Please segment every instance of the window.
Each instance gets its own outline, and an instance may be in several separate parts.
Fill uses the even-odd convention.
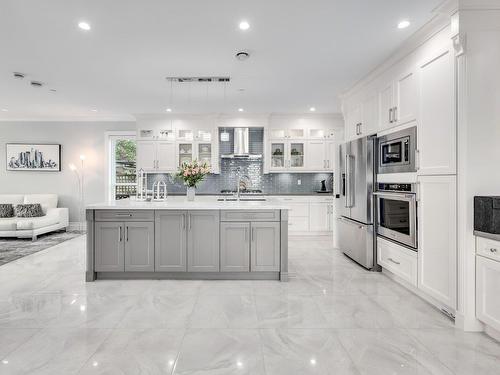
[[[109,179],[109,189],[108,193],[111,200],[117,200],[129,198],[131,196],[135,196],[137,184],[136,163],[137,148],[135,136],[131,135],[109,135],[109,167],[108,171]]]

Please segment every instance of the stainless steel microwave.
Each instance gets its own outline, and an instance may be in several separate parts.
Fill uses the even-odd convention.
[[[417,127],[412,127],[377,138],[378,163],[377,168],[377,173],[382,174],[393,173],[416,172],[416,156],[417,134]]]

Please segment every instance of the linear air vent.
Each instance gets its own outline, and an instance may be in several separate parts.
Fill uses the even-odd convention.
[[[231,81],[229,76],[205,76],[203,77],[166,77],[166,80],[170,82],[187,83],[214,83],[227,82]]]

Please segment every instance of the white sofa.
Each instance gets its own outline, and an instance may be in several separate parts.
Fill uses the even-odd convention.
[[[0,237],[7,237],[30,238],[35,241],[39,235],[53,231],[65,229],[69,226],[69,213],[67,208],[57,208],[58,196],[55,194],[32,194],[28,195],[8,194],[0,194],[0,204],[12,204],[14,207],[18,204],[40,203],[44,216],[39,217],[19,218],[21,217],[0,218]]]

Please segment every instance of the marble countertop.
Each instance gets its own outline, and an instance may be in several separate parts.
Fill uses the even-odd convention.
[[[265,201],[217,201],[217,196],[197,196],[194,201],[187,201],[186,196],[169,196],[166,201],[156,202],[150,202],[131,200],[128,199],[124,200],[105,202],[87,205],[86,208],[95,210],[104,209],[128,209],[151,210],[277,210],[286,210],[290,208],[285,203],[267,196]]]

